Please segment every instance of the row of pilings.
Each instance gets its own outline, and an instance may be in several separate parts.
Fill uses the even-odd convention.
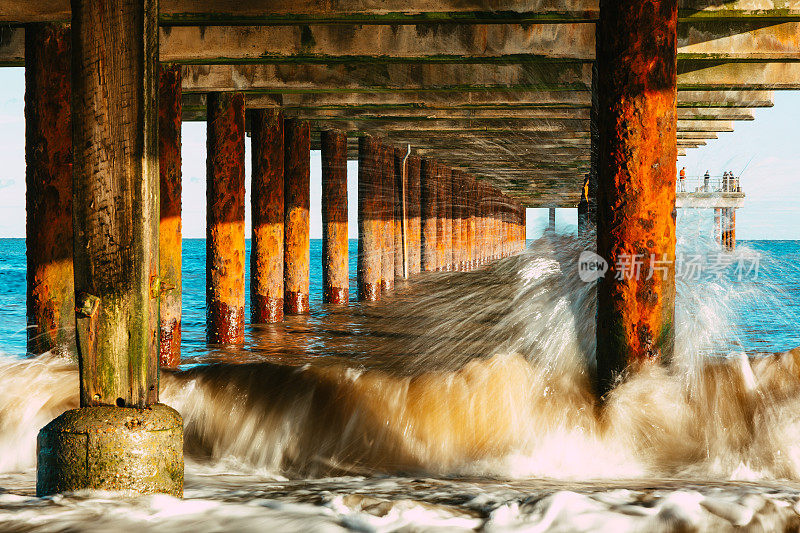
[[[359,138],[358,171],[358,246],[357,289],[359,301],[376,301],[393,289],[395,280],[412,278],[421,272],[470,270],[520,251],[525,245],[525,211],[522,204],[485,182],[438,161],[409,154],[407,149],[367,135]],[[68,24],[31,25],[26,32],[26,105],[28,312],[28,348],[30,353],[75,349],[72,218],[72,140],[70,110],[70,30]],[[272,323],[310,311],[310,167],[311,129],[307,122],[285,118],[280,108],[248,110],[252,145],[252,244],[250,260],[251,323]],[[244,342],[245,310],[245,94],[241,93],[210,93],[207,100],[207,185],[206,286],[207,338],[210,343],[237,344]],[[157,287],[160,297],[160,359],[162,366],[175,367],[180,361],[181,331],[181,162],[181,67],[166,65],[159,68],[158,149],[160,176],[159,272]],[[323,304],[346,304],[349,300],[347,134],[340,131],[322,131],[321,135],[323,244],[322,249]]]
[[[179,327],[180,316],[170,316],[161,303],[180,296],[180,282],[165,266],[178,267],[180,165],[164,162],[165,153],[179,159],[180,128],[180,84],[161,83],[161,110],[158,104],[158,3],[154,0],[83,0],[71,2],[71,26],[49,25],[26,27],[26,150],[29,212],[38,209],[27,228],[30,324],[34,338],[76,344],[79,363],[80,408],[68,411],[44,427],[38,437],[37,494],[44,495],[87,488],[181,495],[183,491],[183,424],[179,413],[159,403],[159,329]],[[677,151],[677,0],[601,0],[593,90],[597,103],[596,173],[597,251],[610,267],[597,284],[597,383],[600,396],[637,368],[670,360],[674,347],[675,180]],[[238,338],[244,322],[244,95],[216,94],[208,98],[208,308],[211,339]],[[309,125],[275,116],[271,133],[260,132],[261,168],[269,168],[268,196],[283,194],[281,207],[260,211],[276,218],[284,235],[269,246],[282,249],[282,287],[266,297],[279,299],[284,312],[308,312]],[[467,261],[461,237],[464,217],[454,224],[452,193],[462,187],[449,168],[420,160],[420,269],[452,270]],[[376,221],[365,258],[380,255],[380,290],[396,278],[396,250],[410,247],[407,232],[397,246],[395,208],[383,188],[394,185],[395,148],[375,141],[370,172],[358,176],[369,184],[371,209],[359,213],[361,220]],[[473,241],[489,237],[488,247],[479,247],[477,263],[506,254],[509,237],[502,224],[506,203],[489,190],[473,212],[489,213]],[[664,265],[650,276],[638,277],[621,268],[638,255]],[[170,221],[174,249],[159,241],[164,218]],[[169,194],[158,194],[166,171],[174,182]],[[403,196],[401,226],[408,222],[409,196]],[[323,153],[328,170],[344,163],[331,164],[332,150]],[[461,252],[452,252],[456,225]],[[173,202],[159,207],[159,196]],[[521,229],[522,216],[510,221]],[[434,243],[431,212],[436,214]],[[415,165],[404,162],[403,175]],[[424,202],[434,196],[435,208]]]
[[[714,208],[714,233],[716,242],[722,245],[723,249],[730,251],[734,250],[736,246],[735,217],[736,209],[731,207],[725,208]]]

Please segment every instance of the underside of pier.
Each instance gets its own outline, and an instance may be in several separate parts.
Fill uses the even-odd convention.
[[[243,91],[248,109],[280,108],[286,116],[310,122],[313,149],[320,146],[320,132],[331,128],[349,132],[349,159],[357,159],[357,137],[368,133],[399,145],[411,144],[412,151],[487,181],[531,207],[576,207],[585,175],[590,172],[592,84],[592,66],[596,56],[595,29],[600,10],[597,0],[472,1],[372,2],[339,1],[331,3],[206,0],[200,2],[162,0],[159,18],[160,62],[182,66],[184,120],[206,120],[207,93]],[[679,0],[678,5],[678,124],[679,154],[707,143],[719,134],[732,131],[737,120],[753,120],[752,109],[772,105],[771,90],[800,88],[800,2]],[[39,2],[7,0],[0,11],[0,65],[24,65],[25,22],[70,22],[70,3],[66,0]]]
[[[371,302],[392,291],[396,281],[426,272],[471,270],[524,249],[526,207],[577,207],[610,271],[597,284],[597,383],[600,397],[632,370],[670,360],[674,343],[676,158],[733,130],[737,121],[754,121],[754,108],[773,106],[772,90],[800,89],[800,0],[483,0],[355,1],[161,0],[4,0],[0,9],[0,66],[26,66],[29,312],[32,352],[75,347],[79,359],[81,408],[58,418],[40,433],[39,492],[45,494],[78,488],[121,488],[182,493],[181,421],[176,412],[158,404],[158,367],[180,364],[181,178],[180,128],[184,121],[207,121],[207,337],[210,344],[243,344],[245,327],[245,136],[253,137],[251,323],[273,322],[309,312],[309,150],[322,150],[324,305],[348,305],[347,159],[358,160],[358,297]],[[659,271],[643,280],[619,269],[630,256],[660,263]],[[101,464],[64,460],[73,456],[115,459]],[[735,243],[735,230],[719,235],[728,249]],[[151,480],[135,475],[145,467],[158,472]],[[47,223],[59,230],[39,239]],[[734,207],[726,207],[724,219],[734,221]]]

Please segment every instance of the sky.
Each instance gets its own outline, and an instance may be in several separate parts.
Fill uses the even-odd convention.
[[[738,174],[743,170],[741,185],[747,196],[744,207],[737,212],[737,239],[800,239],[800,151],[797,131],[800,126],[800,91],[775,91],[775,107],[755,110],[756,121],[735,123],[735,132],[720,133],[718,140],[711,141],[707,146],[690,150],[687,156],[679,158],[678,168],[685,166],[689,176],[699,176],[709,169],[714,176],[731,169]],[[25,237],[24,68],[0,68],[0,237]],[[183,124],[182,146],[183,166],[183,238],[205,238],[205,124],[196,122]],[[321,172],[319,151],[311,153],[311,238],[321,238]],[[357,196],[356,182],[357,164],[352,160],[348,165],[349,232],[352,239],[357,236],[356,214]],[[537,238],[547,224],[547,209],[528,209],[528,238]],[[558,209],[556,231],[575,232],[577,228],[577,214],[575,209]],[[250,173],[250,145],[247,139],[246,174],[248,184]],[[250,230],[249,195],[248,191],[246,220],[248,236]]]

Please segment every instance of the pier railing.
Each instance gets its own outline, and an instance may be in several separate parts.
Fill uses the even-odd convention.
[[[676,191],[680,193],[743,193],[738,177],[723,178],[722,176],[712,176],[707,179],[703,176],[687,176],[683,181],[679,179],[676,182]]]
[[[738,177],[731,177],[711,176],[707,179],[703,176],[686,177],[682,184],[679,178],[676,184],[676,208],[709,208],[720,209],[731,208],[735,209],[743,206],[745,195],[741,187]]]

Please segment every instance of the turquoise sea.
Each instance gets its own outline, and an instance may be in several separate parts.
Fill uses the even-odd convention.
[[[752,293],[752,297],[732,298],[729,302],[733,308],[731,328],[737,333],[731,348],[750,353],[782,351],[800,346],[800,241],[739,241],[739,254],[744,250],[758,255],[757,272],[749,272],[740,281],[732,267],[727,272],[728,289],[738,289],[744,294]],[[25,239],[0,239],[0,351],[10,355],[24,355],[26,350],[25,287]],[[185,355],[205,351],[205,239],[184,239],[183,244],[183,347]],[[314,238],[311,242],[311,263],[310,282],[312,314],[319,315],[327,312],[321,305],[322,292],[321,279],[321,240]],[[356,300],[355,279],[357,252],[357,240],[351,240],[349,261],[351,275],[350,296],[352,303]],[[682,286],[679,282],[679,293],[694,294],[694,285]],[[249,316],[249,277],[246,278],[246,315]],[[250,240],[246,244],[249,265]],[[751,271],[752,264],[748,259],[747,267]]]

